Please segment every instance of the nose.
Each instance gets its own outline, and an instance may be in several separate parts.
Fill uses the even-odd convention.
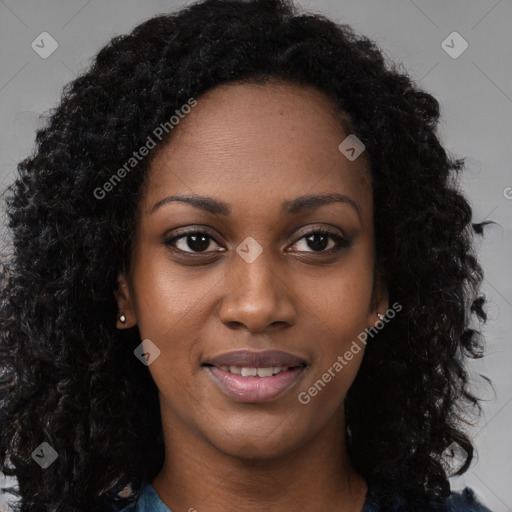
[[[220,319],[225,325],[231,328],[238,328],[242,326],[251,332],[262,332],[293,325],[296,321],[297,314],[293,299],[292,287],[286,280],[285,275],[280,275],[277,264],[273,266],[264,251],[256,260],[249,263],[237,256],[225,277],[225,290],[219,313]]]

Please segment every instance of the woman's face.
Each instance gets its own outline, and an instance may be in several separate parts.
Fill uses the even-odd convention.
[[[265,85],[225,85],[208,92],[174,129],[170,142],[155,155],[141,201],[129,275],[120,274],[120,289],[116,294],[120,312],[127,316],[126,328],[138,324],[142,340],[150,339],[161,353],[147,366],[159,390],[164,430],[210,444],[227,454],[243,455],[251,445],[262,457],[276,456],[299,448],[323,431],[338,429],[343,416],[343,400],[360,366],[365,347],[356,337],[379,320],[376,313],[387,311],[386,291],[374,286],[374,256],[371,182],[363,155],[351,161],[337,148],[347,136],[333,114],[331,102],[316,89],[273,83]],[[344,356],[356,340],[362,348],[348,361]],[[323,386],[316,385],[317,393],[307,393],[327,371],[331,376]],[[341,370],[332,371],[340,355],[345,362]],[[184,196],[195,199],[195,205],[178,199]],[[324,202],[310,197],[328,197]],[[144,345],[151,353],[153,345]]]

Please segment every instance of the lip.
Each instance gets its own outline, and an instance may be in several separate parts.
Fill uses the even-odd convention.
[[[296,355],[278,350],[269,350],[256,352],[248,350],[239,350],[221,354],[210,359],[201,365],[207,370],[213,381],[223,393],[236,402],[247,403],[268,402],[278,398],[287,392],[296,384],[306,368],[310,364],[303,358]],[[251,368],[283,367],[288,366],[288,370],[269,377],[245,377],[220,369],[226,366],[233,366]]]
[[[294,367],[270,377],[245,377],[222,370],[214,366],[206,367],[214,381],[218,386],[222,392],[236,402],[248,403],[267,402],[276,399],[291,389],[297,383],[305,368],[305,366]]]
[[[253,368],[261,368],[273,366],[287,366],[292,367],[305,366],[309,363],[305,359],[299,356],[278,350],[253,351],[247,350],[238,350],[221,354],[203,362],[203,365],[210,365],[219,368],[222,366],[235,366]]]

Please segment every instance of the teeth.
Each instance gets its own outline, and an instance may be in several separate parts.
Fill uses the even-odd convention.
[[[245,377],[251,376],[266,377],[270,377],[277,374],[288,370],[290,368],[287,366],[259,368],[239,367],[235,366],[221,366],[220,369],[224,371],[228,371],[231,373]]]
[[[274,369],[273,367],[268,367],[270,368],[258,368],[257,371],[257,375],[260,377],[269,377],[273,375]]]

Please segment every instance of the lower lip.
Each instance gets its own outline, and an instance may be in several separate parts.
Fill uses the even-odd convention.
[[[247,403],[256,402],[265,402],[273,400],[287,391],[297,382],[305,367],[295,367],[279,373],[270,377],[243,377],[239,375],[231,373],[212,366],[207,368],[215,381],[223,392],[235,401]]]

